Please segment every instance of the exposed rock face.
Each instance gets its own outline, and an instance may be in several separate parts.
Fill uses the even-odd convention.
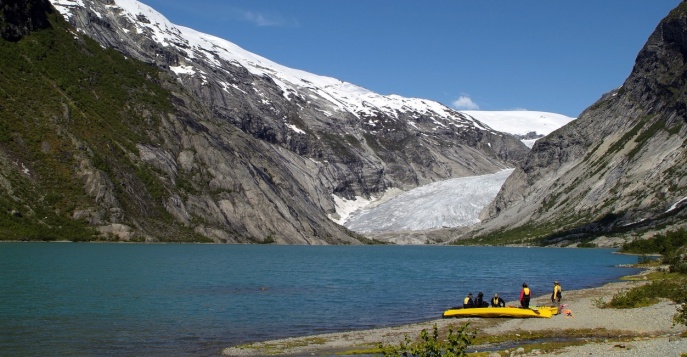
[[[127,152],[130,161],[153,169],[164,188],[165,209],[178,223],[218,242],[272,242],[284,244],[358,244],[360,239],[326,217],[336,213],[332,194],[351,199],[357,196],[368,197],[394,187],[405,189],[447,178],[492,173],[514,165],[525,157],[528,149],[513,136],[497,132],[438,103],[418,99],[379,95],[345,82],[286,68],[243,50],[226,41],[173,25],[147,6],[132,1],[52,0],[53,4],[78,31],[98,41],[103,47],[116,49],[129,57],[153,64],[168,73],[180,86],[165,84],[173,93],[174,112],[149,114],[144,107],[137,110],[149,123],[157,123],[148,132],[147,140],[137,143],[135,152]],[[85,160],[78,174],[83,179],[85,190],[98,204],[94,207],[78,207],[73,216],[102,227],[101,232],[127,239],[131,237],[158,238],[160,233],[146,228],[152,216],[151,194],[146,194],[136,177],[116,171],[109,175]],[[135,209],[124,207],[113,192],[115,186],[133,199]]]
[[[29,7],[26,0],[0,0],[0,38],[10,41],[17,41],[30,32],[41,29],[48,28],[50,25],[47,18],[47,14],[54,11],[48,0],[38,0],[32,1]]]
[[[507,180],[494,202],[482,215],[488,220],[474,235],[506,230],[516,227],[531,232],[532,236],[557,232],[560,237],[611,231],[633,226],[685,222],[684,198],[687,194],[687,3],[683,2],[660,23],[638,55],[632,72],[622,87],[607,94],[589,108],[576,120],[538,141],[526,159]]]
[[[78,30],[87,34],[106,47],[112,47],[134,58],[174,70],[179,79],[206,107],[207,114],[222,124],[230,124],[260,140],[286,149],[300,156],[329,163],[328,168],[335,177],[335,192],[348,198],[378,192],[390,186],[408,188],[442,179],[492,172],[521,160],[528,150],[510,136],[481,127],[470,119],[435,102],[391,96],[384,97],[342,81],[308,74],[302,77],[284,76],[281,70],[293,71],[251,54],[249,61],[244,58],[245,51],[228,42],[184,29],[185,33],[142,3],[134,9],[119,8],[114,0],[108,4],[94,1],[83,1],[84,6],[68,1],[55,1],[61,8]],[[189,33],[203,38],[204,47],[188,39]],[[326,88],[309,81],[324,81]],[[357,99],[357,92],[365,92]]]

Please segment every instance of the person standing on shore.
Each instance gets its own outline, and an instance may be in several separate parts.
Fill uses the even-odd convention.
[[[553,290],[551,297],[551,301],[552,303],[556,303],[556,305],[560,306],[560,302],[562,297],[562,288],[557,280],[556,282],[555,280]]]
[[[530,299],[531,295],[531,292],[526,283],[523,283],[522,286],[522,290],[521,290],[519,299],[522,308],[529,308]]]

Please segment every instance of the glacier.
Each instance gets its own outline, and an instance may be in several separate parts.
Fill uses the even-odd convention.
[[[370,204],[353,212],[344,220],[343,225],[353,231],[360,233],[372,233],[428,230],[433,229],[471,226],[480,222],[478,213],[495,198],[503,183],[514,169],[507,169],[494,174],[457,178],[433,183],[410,190],[377,205]]]

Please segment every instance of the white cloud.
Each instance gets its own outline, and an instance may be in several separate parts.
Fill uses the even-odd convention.
[[[242,19],[246,21],[251,22],[256,25],[261,27],[274,26],[297,26],[298,22],[294,20],[287,20],[279,14],[272,14],[268,15],[260,13],[249,11],[243,11],[241,15]]]
[[[277,26],[282,23],[281,19],[277,18],[270,18],[263,14],[246,11],[242,16],[244,20],[251,22],[259,26]]]
[[[452,103],[452,104],[455,109],[464,110],[477,110],[479,109],[479,105],[473,101],[470,97],[465,96],[461,96],[456,100]]]

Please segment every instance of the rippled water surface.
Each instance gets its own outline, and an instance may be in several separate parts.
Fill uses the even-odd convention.
[[[611,250],[585,249],[418,246],[295,246],[41,243],[0,243],[0,349],[3,355],[39,356],[75,356],[132,355],[199,356],[218,355],[221,348],[249,341],[394,325],[437,318],[446,308],[458,305],[466,293],[483,291],[488,297],[496,291],[508,301],[516,300],[522,282],[527,282],[535,296],[548,294],[554,279],[561,280],[564,290],[596,286],[636,271],[616,265],[636,262],[636,257],[613,254]]]

